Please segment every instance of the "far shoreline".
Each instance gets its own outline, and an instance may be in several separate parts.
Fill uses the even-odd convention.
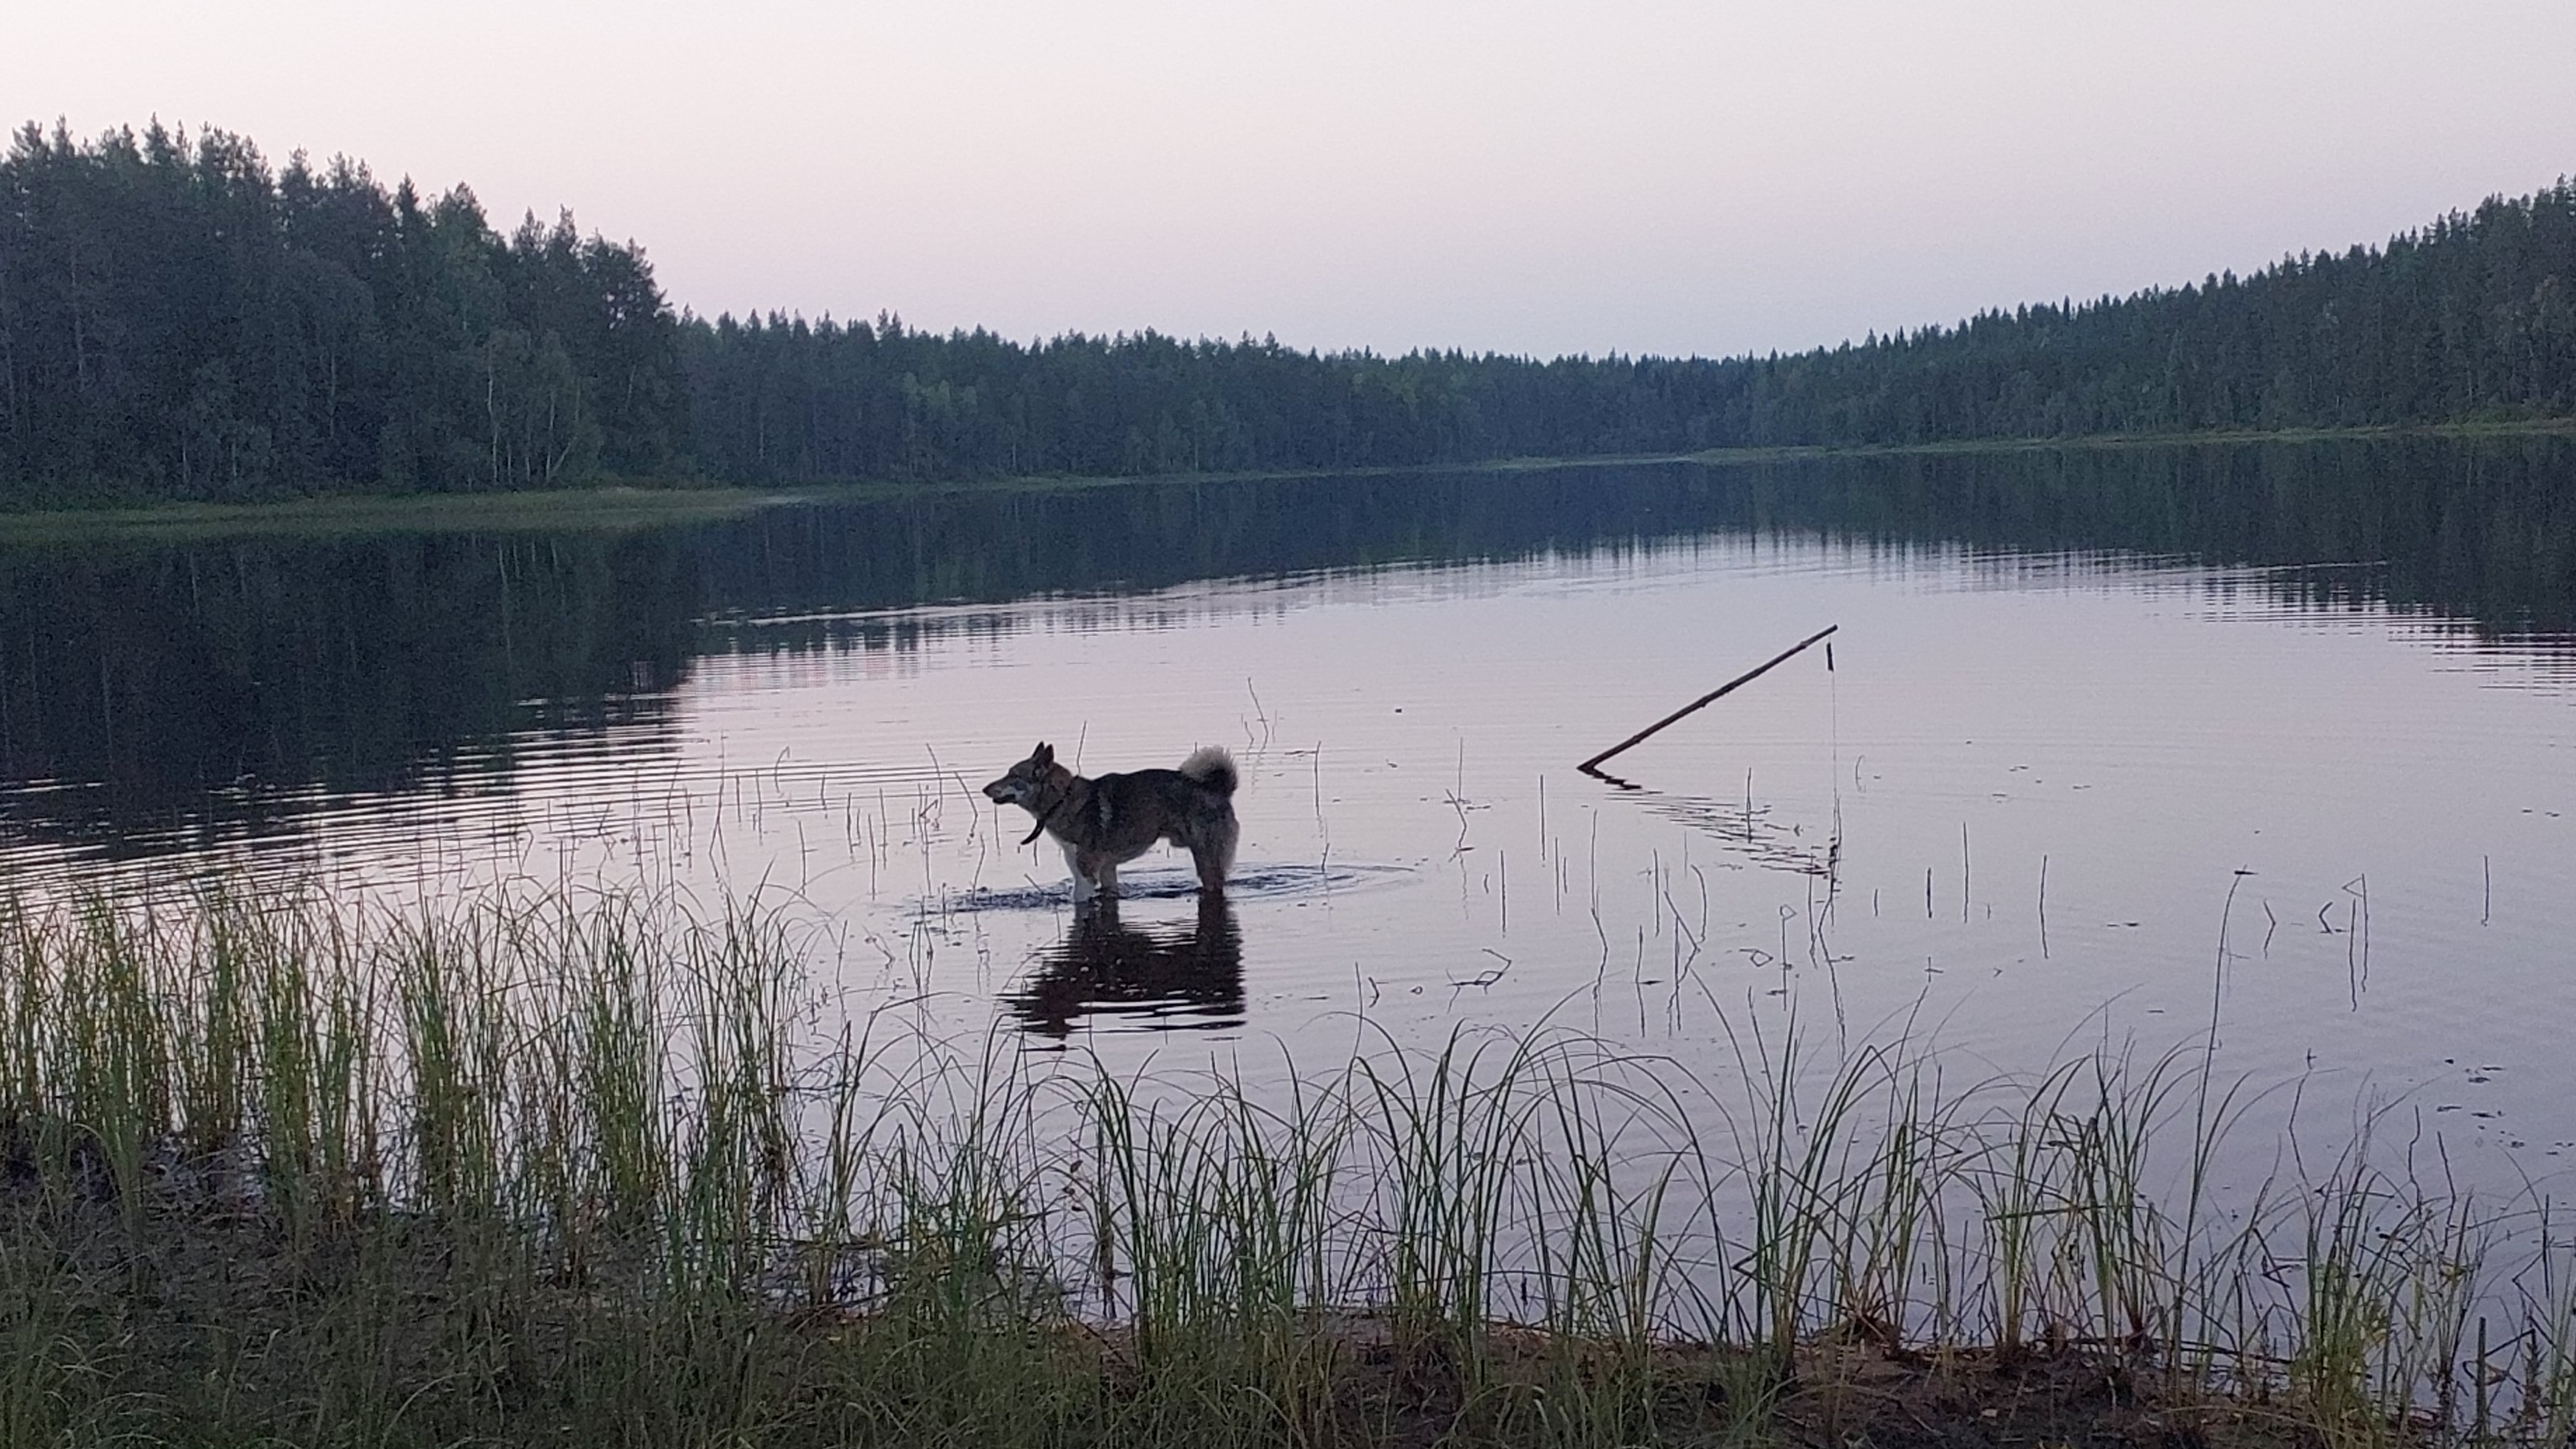
[[[233,503],[172,500],[0,510],[0,543],[155,541],[241,535],[590,529],[613,530],[738,517],[777,506],[838,501],[881,501],[981,493],[1044,493],[1116,487],[1568,470],[1682,464],[1724,468],[1819,459],[1933,457],[2305,444],[2421,438],[2474,440],[2576,436],[2576,417],[2465,423],[2132,434],[2120,433],[1894,444],[1819,444],[1355,467],[1132,475],[1039,475],[935,481],[749,485],[613,480],[579,488],[461,493],[350,493]]]

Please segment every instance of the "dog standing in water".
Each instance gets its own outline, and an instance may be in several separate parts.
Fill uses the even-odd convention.
[[[1045,834],[1056,838],[1072,870],[1074,898],[1082,902],[1097,894],[1115,896],[1117,866],[1141,855],[1159,841],[1182,846],[1191,853],[1203,895],[1222,896],[1240,830],[1231,802],[1239,777],[1229,753],[1219,746],[1200,747],[1176,769],[1151,769],[1086,778],[1057,762],[1051,746],[1040,741],[1028,758],[983,788],[989,799],[1026,808],[1037,820],[1023,845]]]

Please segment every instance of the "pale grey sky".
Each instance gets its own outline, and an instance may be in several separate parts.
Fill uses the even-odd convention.
[[[411,6],[146,1],[107,7],[19,4],[0,29],[0,114],[89,132],[151,117],[247,132],[273,157],[344,152],[433,188],[468,181],[500,225],[568,204],[584,227],[643,242],[671,299],[704,312],[772,308],[1044,335],[1066,330],[1275,335],[1296,346],[1719,354],[1809,346],[2019,301],[2124,291],[2385,235],[2496,192],[2525,193],[2576,169],[2576,0],[2031,3],[2009,0],[1567,4],[1390,0],[848,4],[753,0],[707,5],[510,0]]]

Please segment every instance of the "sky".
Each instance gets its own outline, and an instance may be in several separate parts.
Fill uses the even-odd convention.
[[[1765,0],[1730,3],[1327,0],[666,4],[464,0],[432,6],[136,0],[110,8],[24,5],[0,27],[0,117],[93,132],[155,118],[246,133],[272,158],[343,153],[434,190],[465,181],[504,230],[526,211],[643,244],[671,301],[704,314],[773,310],[1045,337],[1067,331],[1272,336],[1295,347],[1709,355],[1800,349],[2029,301],[2129,292],[2387,235],[2576,170],[2576,0],[2090,1]]]

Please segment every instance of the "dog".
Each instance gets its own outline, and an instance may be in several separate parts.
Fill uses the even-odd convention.
[[[1162,841],[1182,846],[1191,853],[1203,896],[1222,896],[1233,860],[1240,828],[1231,801],[1239,780],[1236,766],[1225,748],[1199,747],[1176,769],[1151,769],[1086,779],[1057,762],[1051,746],[1041,740],[1029,757],[983,788],[986,796],[998,803],[1020,805],[1036,818],[1024,845],[1050,834],[1057,840],[1073,873],[1075,901],[1087,901],[1097,894],[1116,895],[1116,868]]]

